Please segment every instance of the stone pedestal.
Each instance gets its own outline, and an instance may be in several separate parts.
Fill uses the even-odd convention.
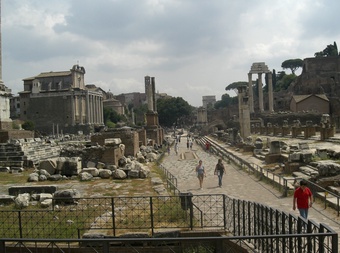
[[[146,115],[146,125],[149,126],[157,126],[159,125],[158,118],[158,113],[154,112],[147,112]]]
[[[304,129],[304,138],[307,139],[315,135],[316,131],[315,127],[310,127],[306,126]]]
[[[269,135],[273,134],[273,127],[267,127],[266,130],[266,134]]]
[[[286,136],[290,134],[290,128],[288,127],[282,127],[282,136]]]
[[[274,127],[274,130],[273,135],[275,136],[279,136],[282,132],[282,128],[280,127]]]
[[[329,127],[327,128],[320,128],[320,139],[321,141],[331,138],[329,137],[334,137],[335,129],[334,127]]]
[[[302,131],[300,127],[292,127],[292,138],[295,138],[299,135],[301,135]]]

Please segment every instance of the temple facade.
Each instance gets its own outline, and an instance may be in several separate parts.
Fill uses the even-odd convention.
[[[33,77],[23,79],[24,85],[24,91],[19,92],[20,100],[20,119],[24,121],[31,121],[35,124],[35,129],[45,134],[55,134],[69,133],[76,134],[80,132],[87,134],[93,131],[96,127],[100,127],[104,126],[103,111],[103,96],[102,92],[87,88],[84,81],[85,68],[75,64],[70,70],[58,72],[45,72]]]

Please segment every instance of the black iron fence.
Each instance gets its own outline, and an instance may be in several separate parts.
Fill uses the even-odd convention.
[[[337,233],[325,225],[312,222],[258,203],[234,199],[222,194],[206,195],[192,195],[188,193],[177,196],[123,197],[95,198],[78,198],[66,203],[64,199],[53,199],[52,209],[46,210],[32,210],[0,211],[0,238],[29,238],[39,240],[44,239],[73,239],[77,240],[93,236],[104,238],[118,237],[133,232],[138,233],[144,237],[158,237],[160,232],[164,235],[164,230],[173,229],[180,231],[203,231],[208,229],[221,231],[225,235],[229,237],[238,237],[239,242],[255,248],[261,252],[338,252],[338,237]],[[0,239],[4,244],[6,239]],[[301,251],[301,249],[308,249],[308,251]]]

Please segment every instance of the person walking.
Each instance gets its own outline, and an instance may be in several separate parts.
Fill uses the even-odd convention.
[[[293,210],[296,210],[296,206],[298,208],[300,215],[301,216],[306,219],[307,219],[308,215],[308,210],[311,206],[312,207],[313,200],[313,196],[311,191],[307,186],[307,182],[303,180],[301,180],[300,183],[300,187],[299,187],[294,191],[293,204]]]
[[[218,183],[219,187],[222,187],[222,181],[223,175],[225,172],[225,168],[221,158],[219,160],[218,158],[218,163],[216,164],[214,174],[218,176]]]
[[[176,142],[175,145],[174,149],[177,156],[178,154],[178,142]]]
[[[203,163],[202,160],[199,160],[199,164],[196,166],[196,170],[197,176],[199,180],[200,189],[202,190],[203,188],[203,180],[205,176],[206,176],[204,167],[202,163]]]

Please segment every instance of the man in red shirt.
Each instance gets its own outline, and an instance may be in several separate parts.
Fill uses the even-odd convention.
[[[301,216],[306,219],[307,219],[308,215],[308,208],[313,206],[312,205],[313,201],[313,197],[312,193],[308,187],[306,181],[302,180],[300,182],[300,187],[297,188],[294,193],[293,204],[293,210],[296,210],[296,204],[300,213],[300,217]]]

